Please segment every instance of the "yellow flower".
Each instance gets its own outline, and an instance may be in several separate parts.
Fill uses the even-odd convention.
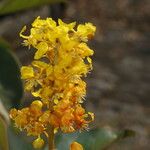
[[[77,28],[77,33],[79,34],[77,34],[80,38],[82,41],[87,42],[87,40],[92,38],[94,35],[96,29],[95,25],[94,27],[91,23],[87,23],[84,25],[79,25]]]
[[[10,110],[10,118],[12,119],[16,117],[18,113],[18,111],[14,108]]]
[[[14,118],[15,122],[17,127],[22,128],[23,128],[28,124],[27,115],[28,114],[21,112],[23,111],[18,111],[17,117],[16,115]]]
[[[44,55],[48,50],[48,44],[45,42],[39,42],[41,43],[37,44],[36,48],[38,49],[35,54],[34,59],[39,59],[43,57]]]
[[[41,148],[44,143],[43,139],[39,138],[41,134],[47,134],[48,126],[52,126],[56,132],[60,130],[65,133],[75,132],[76,130],[85,129],[87,128],[89,123],[94,120],[94,116],[92,112],[86,113],[85,109],[82,106],[83,101],[86,94],[86,84],[83,80],[82,77],[86,76],[88,72],[92,70],[92,60],[90,57],[94,54],[93,50],[89,48],[86,42],[94,36],[96,28],[91,23],[87,23],[76,26],[76,22],[70,23],[68,24],[59,19],[57,24],[52,18],[42,19],[38,16],[32,24],[29,35],[23,35],[26,29],[26,26],[21,30],[20,35],[24,40],[24,45],[30,47],[34,48],[35,52],[33,60],[29,66],[22,66],[21,71],[21,78],[25,80],[25,90],[31,92],[32,95],[38,99],[33,101],[30,106],[24,108],[19,110],[13,109],[10,112],[10,116],[15,122],[16,126],[26,131],[27,135],[38,136],[38,137],[33,143],[34,148]],[[79,143],[75,142],[71,144],[70,150],[83,150],[83,147]]]
[[[21,69],[21,75],[22,79],[28,79],[34,77],[34,72],[32,67],[23,66]]]

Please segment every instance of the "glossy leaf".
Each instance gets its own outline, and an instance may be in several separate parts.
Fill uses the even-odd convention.
[[[71,134],[62,134],[57,136],[56,142],[58,150],[65,150],[69,149],[69,145],[74,141],[76,141],[83,145],[84,149],[89,150],[102,150],[106,148],[115,142],[117,142],[121,139],[134,135],[134,132],[129,130],[126,130],[118,132],[112,131],[112,130],[108,128],[105,128],[101,129],[94,129],[88,132],[75,133]]]
[[[22,83],[20,79],[20,71],[17,58],[15,56],[12,52],[12,51],[7,43],[1,40],[0,41],[0,98],[8,109],[9,107],[13,106],[17,106],[18,103],[22,96],[23,92]]]
[[[22,0],[24,1],[20,0],[2,0],[0,3],[0,15],[2,15],[16,12],[17,11],[24,10],[30,8],[39,6],[52,3],[61,2],[66,0]]]
[[[8,150],[8,141],[7,138],[8,140],[7,131],[7,126],[4,120],[1,116],[0,114],[0,150]]]

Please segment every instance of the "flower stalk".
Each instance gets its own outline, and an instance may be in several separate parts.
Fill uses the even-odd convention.
[[[54,137],[54,127],[53,126],[49,126],[48,129],[47,133],[48,131],[48,150],[55,150],[55,146],[54,139],[55,135]]]

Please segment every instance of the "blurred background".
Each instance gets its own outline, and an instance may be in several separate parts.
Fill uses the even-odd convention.
[[[150,0],[91,0],[93,1],[85,0],[68,0],[66,3],[58,2],[54,4],[37,7],[11,14],[0,16],[0,36],[2,37],[10,43],[13,50],[19,59],[22,65],[26,65],[31,62],[33,55],[32,51],[29,50],[21,45],[22,40],[19,36],[20,31],[24,25],[30,26],[30,25],[37,16],[41,16],[41,18],[52,17],[56,20],[60,18],[67,23],[75,21],[78,23],[91,22],[97,27],[96,35],[93,40],[90,41],[89,45],[95,52],[93,59],[93,71],[88,75],[87,84],[87,90],[86,106],[87,110],[95,112],[95,121],[92,125],[92,127],[103,127],[110,126],[117,129],[132,129],[136,132],[136,136],[132,138],[126,139],[118,144],[113,145],[109,150],[147,150],[150,148],[149,144],[150,140],[150,64]],[[26,105],[30,102],[31,98],[26,92],[22,103]]]

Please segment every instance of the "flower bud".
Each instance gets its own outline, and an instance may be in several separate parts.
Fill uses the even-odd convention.
[[[35,141],[34,139],[33,146],[34,148],[39,149],[44,145],[44,140],[40,137],[38,137]]]
[[[40,100],[36,100],[32,102],[31,107],[36,107],[40,109],[42,108],[43,104]]]
[[[72,142],[74,143],[71,143],[70,148],[70,150],[83,150],[83,149],[82,145],[76,142]]]

